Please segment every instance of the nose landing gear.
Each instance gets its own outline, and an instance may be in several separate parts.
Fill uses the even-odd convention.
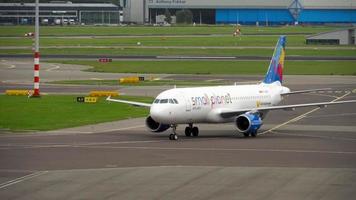
[[[169,135],[169,139],[172,140],[178,140],[178,134],[177,136],[176,131],[177,125],[172,125],[172,127],[173,133]]]

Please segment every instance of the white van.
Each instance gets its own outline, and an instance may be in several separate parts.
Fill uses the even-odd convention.
[[[69,23],[70,25],[74,25],[75,24],[75,20],[73,19],[69,19]]]

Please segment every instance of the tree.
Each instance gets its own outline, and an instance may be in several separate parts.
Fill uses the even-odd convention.
[[[169,24],[171,23],[172,19],[171,14],[168,9],[165,9],[165,14],[164,12],[165,18],[165,22]]]
[[[189,10],[184,9],[184,10],[177,11],[176,14],[176,20],[178,24],[180,23],[191,24],[193,20],[193,15],[191,11]]]

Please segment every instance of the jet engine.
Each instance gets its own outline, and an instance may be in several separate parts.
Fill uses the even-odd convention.
[[[243,133],[246,136],[250,136],[248,135],[255,136],[257,135],[257,130],[261,127],[263,123],[261,118],[259,114],[257,113],[244,113],[246,114],[239,115],[236,119],[235,121],[238,131]]]
[[[162,123],[157,122],[150,116],[149,115],[146,119],[146,127],[147,127],[153,132],[162,132],[168,129],[169,127],[170,129],[170,125],[164,124],[160,124]]]

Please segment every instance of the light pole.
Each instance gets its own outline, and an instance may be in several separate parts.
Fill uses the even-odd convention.
[[[35,7],[35,43],[34,62],[34,91],[32,95],[32,97],[40,97],[40,93],[39,86],[40,82],[39,73],[40,66],[39,62],[40,58],[39,47],[39,0],[36,0]]]

